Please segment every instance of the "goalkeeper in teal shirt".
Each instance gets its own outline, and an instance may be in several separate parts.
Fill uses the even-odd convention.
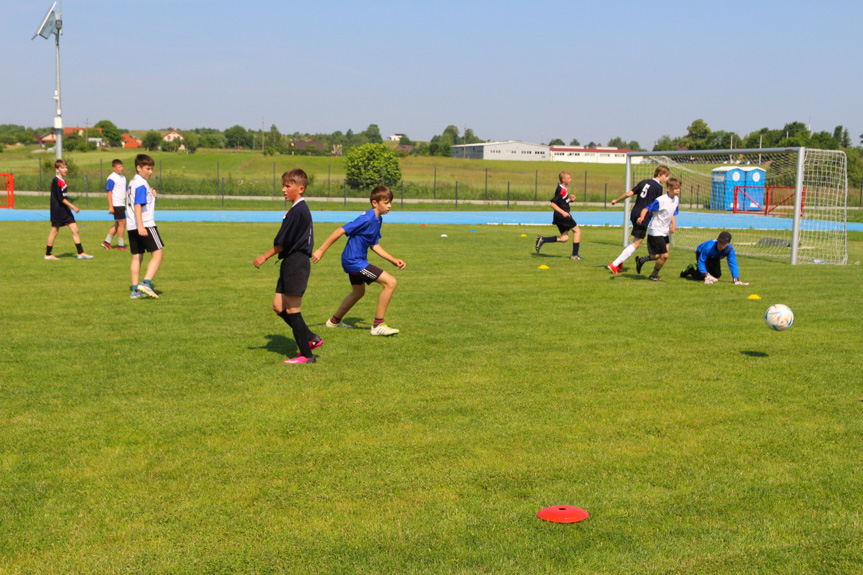
[[[721,275],[721,268],[720,264],[722,259],[727,259],[727,263],[735,285],[750,285],[746,282],[740,281],[735,251],[731,243],[732,235],[727,231],[722,231],[716,240],[709,240],[699,245],[696,249],[696,264],[691,264],[680,274],[681,278],[691,277],[708,285],[716,283]]]

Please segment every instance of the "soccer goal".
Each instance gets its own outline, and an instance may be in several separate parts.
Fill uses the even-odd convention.
[[[631,189],[639,181],[652,178],[657,165],[668,165],[672,176],[681,180],[680,213],[677,217],[677,232],[671,236],[672,246],[694,249],[702,242],[715,237],[718,230],[727,229],[732,232],[735,249],[738,254],[788,259],[791,264],[806,263],[846,264],[847,260],[847,160],[843,151],[801,148],[786,148],[658,152],[630,152],[626,160],[626,189]],[[630,202],[627,198],[624,222],[624,243],[628,242]]]

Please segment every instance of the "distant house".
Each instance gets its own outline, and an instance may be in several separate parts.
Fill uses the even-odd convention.
[[[68,135],[75,134],[79,136],[83,136],[86,134],[91,134],[95,133],[102,134],[102,128],[91,128],[74,126],[76,127],[67,127],[63,129],[63,136]],[[49,144],[53,145],[56,141],[56,131],[52,130],[49,133],[35,137],[40,144]]]
[[[550,146],[551,161],[608,164],[626,164],[626,154],[634,150],[622,149],[611,147],[604,147],[588,148],[581,146]]]
[[[322,142],[316,141],[309,139],[305,140],[301,140],[291,139],[289,143],[289,147],[297,151],[302,150],[306,150],[312,148],[322,152],[324,151],[324,145]]]
[[[389,136],[389,140],[392,141],[397,142],[401,140],[401,138],[405,136],[404,134],[397,133]]]
[[[121,134],[122,142],[121,144],[123,148],[142,148],[142,140],[133,137],[126,133]]]
[[[162,139],[167,142],[173,142],[174,140],[178,140],[182,142],[184,139],[181,133],[176,130],[172,128],[162,136]]]

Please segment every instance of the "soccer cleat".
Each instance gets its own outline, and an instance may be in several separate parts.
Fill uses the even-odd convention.
[[[613,262],[606,266],[614,275],[618,275],[619,272],[621,268],[619,266],[615,266]]]
[[[122,251],[127,251],[128,249],[126,246],[122,245],[118,245],[115,249]]]
[[[47,254],[49,255],[45,255],[44,258],[46,260],[51,260],[55,261],[60,259],[58,258],[52,254]]]
[[[106,241],[103,241],[101,244],[102,247],[108,250],[112,250],[113,249],[111,245],[111,244]]]
[[[134,299],[145,298],[147,296],[138,291],[134,291],[130,292],[130,299]]]
[[[685,278],[691,275],[692,275],[695,266],[693,264],[689,264],[680,274],[680,278]]]
[[[663,282],[664,284],[664,280],[658,275],[653,275],[653,274],[649,276],[649,278],[650,280],[656,282]]]
[[[354,326],[344,323],[343,321],[338,323],[334,323],[329,319],[328,319],[325,324],[327,328],[353,328]]]
[[[540,251],[541,246],[543,245],[544,241],[542,236],[537,236],[536,238],[535,249],[536,253],[539,253]]]
[[[159,299],[159,296],[155,293],[151,287],[144,283],[142,283],[137,286],[138,293],[144,293],[145,297],[149,297],[155,299]]]
[[[323,345],[323,339],[319,337],[315,340],[309,342],[309,347],[313,350]]]
[[[569,259],[576,260],[583,260],[583,258],[581,256],[577,255],[571,255]]]
[[[284,360],[284,364],[297,364],[316,363],[316,356],[308,357],[308,358],[302,355],[299,355],[290,359]]]
[[[642,257],[638,257],[637,259],[636,257],[636,271],[640,276],[642,268],[645,262]]]
[[[93,259],[94,256],[85,253],[81,253],[77,255],[77,259],[82,260],[89,259]]]
[[[621,272],[627,271],[627,269],[622,262],[618,267],[618,271]]]
[[[399,333],[398,329],[391,328],[386,325],[382,323],[375,327],[370,330],[371,335],[380,336],[390,336]]]

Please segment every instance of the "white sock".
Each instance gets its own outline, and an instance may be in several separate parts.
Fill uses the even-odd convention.
[[[114,236],[109,234],[109,235],[106,236],[105,242],[109,244],[112,242]]]
[[[124,239],[125,238],[122,237],[118,238],[118,246],[123,247],[125,247],[124,240]]]
[[[613,264],[616,267],[618,267],[635,252],[637,248],[636,249],[631,242],[614,261]]]

